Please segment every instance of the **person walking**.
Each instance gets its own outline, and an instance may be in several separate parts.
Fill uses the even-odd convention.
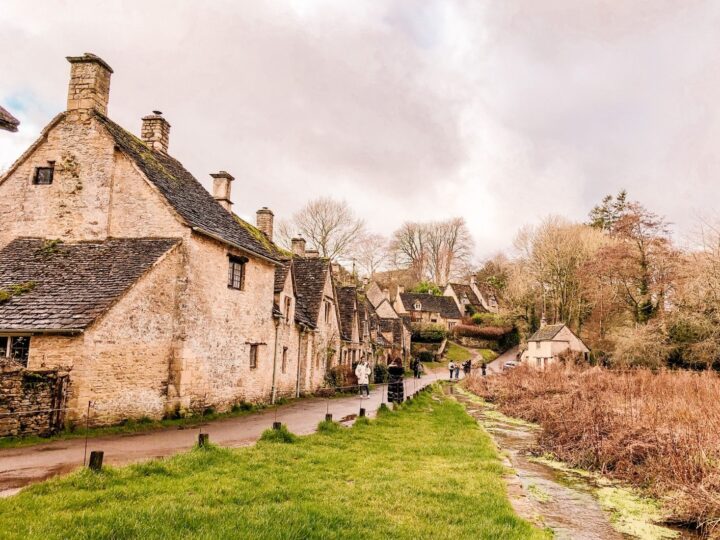
[[[454,375],[456,380],[459,380],[460,365],[456,363],[455,362]]]
[[[450,376],[450,380],[454,379],[453,378],[453,375],[455,371],[456,367],[456,365],[454,361],[450,361],[448,365],[449,372]]]
[[[482,374],[483,378],[484,377],[486,376],[486,372],[487,366],[485,362],[483,362],[481,366]]]
[[[396,358],[390,365],[388,368],[389,379],[388,388],[388,402],[395,403],[402,403],[404,400],[404,369],[400,359]]]
[[[418,359],[414,359],[414,363],[412,366],[413,371],[414,375],[414,378],[419,379],[420,377],[420,373],[422,369],[422,362]]]
[[[463,370],[465,378],[466,377],[470,375],[471,371],[471,360],[467,360],[463,365]]]
[[[364,360],[358,364],[355,370],[355,374],[358,380],[359,392],[361,397],[369,398],[369,378],[371,371],[369,366],[366,360]],[[366,394],[363,397],[363,391]]]

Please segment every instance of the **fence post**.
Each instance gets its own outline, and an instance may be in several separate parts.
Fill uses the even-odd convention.
[[[209,444],[209,434],[205,433],[200,433],[198,437],[198,445],[200,448],[205,447]]]
[[[90,456],[89,465],[88,465],[90,469],[98,473],[102,468],[104,453],[103,451],[91,451]]]
[[[281,422],[277,421],[274,421],[272,427],[272,429],[276,430],[280,430],[282,425]]]
[[[325,417],[325,421],[332,422],[333,415],[331,414],[333,413],[326,413]]]
[[[364,417],[366,416],[366,412],[365,408],[360,408],[359,415],[359,417]]]

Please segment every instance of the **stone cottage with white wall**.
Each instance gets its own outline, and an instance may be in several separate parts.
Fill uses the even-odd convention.
[[[0,348],[31,368],[56,368],[69,373],[69,418],[78,418],[90,400],[93,404],[92,422],[99,424],[137,416],[159,417],[176,409],[199,409],[211,406],[222,411],[241,401],[268,401],[280,390],[297,388],[298,366],[328,339],[329,331],[283,322],[284,297],[290,297],[291,318],[299,319],[292,284],[277,277],[277,269],[287,263],[268,235],[232,214],[232,175],[222,171],[213,175],[213,196],[169,152],[170,125],[158,110],[142,119],[141,138],[133,135],[107,117],[112,68],[96,55],[69,57],[71,68],[67,107],[44,128],[40,137],[0,179]],[[314,351],[291,348],[297,337],[289,328],[316,333]],[[325,356],[312,372],[305,370],[305,390],[321,385],[327,364]],[[279,347],[287,347],[285,372],[277,368],[283,353]],[[328,278],[320,287],[332,299],[332,285]],[[258,214],[258,224],[267,224],[267,212]]]
[[[532,367],[541,369],[557,361],[561,356],[569,353],[578,355],[587,360],[590,351],[583,341],[564,324],[555,324],[551,325],[544,325],[528,339],[527,347],[521,356],[521,360]]]

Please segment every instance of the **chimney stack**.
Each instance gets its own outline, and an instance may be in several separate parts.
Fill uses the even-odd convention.
[[[261,209],[256,212],[256,224],[258,229],[263,232],[268,239],[272,241],[273,237],[273,229],[274,215],[272,211],[266,207],[262,207]]]
[[[86,53],[82,56],[74,57],[65,57],[71,64],[70,80],[68,90],[67,111],[76,111],[83,117],[94,110],[106,115],[108,106],[110,86],[110,79],[113,72],[112,68],[100,58],[90,53]]]
[[[306,250],[306,252],[305,253],[307,258],[319,258],[319,251],[316,249],[312,249],[314,250]]]
[[[231,183],[235,178],[225,171],[218,171],[220,172],[209,175],[214,179],[213,188],[213,198],[217,201],[230,213],[233,204],[230,199],[231,195]]]
[[[141,139],[154,150],[167,153],[169,142],[169,137],[170,125],[162,115],[162,112],[155,110],[152,115],[149,115],[142,118]]]
[[[305,257],[305,252],[306,240],[301,237],[296,237],[291,240],[291,244],[292,248],[291,248],[293,255],[300,257]]]
[[[389,289],[385,288],[382,291],[383,294],[386,300],[387,299],[389,302],[390,298],[390,293]]]

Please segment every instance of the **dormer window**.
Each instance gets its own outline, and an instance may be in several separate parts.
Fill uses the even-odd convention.
[[[48,162],[48,166],[40,167],[36,167],[33,178],[33,185],[51,185],[53,181],[54,171],[54,162]]]
[[[413,305],[413,309],[416,311],[421,311],[422,309],[422,305],[420,301],[418,300],[416,300]]]
[[[244,290],[245,273],[245,269],[248,259],[244,257],[229,256],[228,279],[228,287],[233,289],[240,290]]]

